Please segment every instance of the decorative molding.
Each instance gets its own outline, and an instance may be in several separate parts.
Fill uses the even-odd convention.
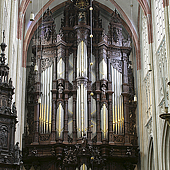
[[[153,122],[152,117],[150,117],[145,126],[146,127],[148,131],[148,135],[151,137],[153,137]]]
[[[122,73],[123,65],[123,64],[122,60],[112,59],[111,58],[111,63],[113,67],[121,73]]]

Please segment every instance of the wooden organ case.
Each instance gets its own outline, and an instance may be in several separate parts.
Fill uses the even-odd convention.
[[[134,169],[138,159],[138,152],[136,128],[136,118],[135,114],[136,104],[133,100],[134,92],[133,72],[130,66],[129,56],[131,52],[131,43],[130,39],[124,39],[122,32],[122,27],[120,15],[115,10],[112,14],[108,28],[107,35],[102,27],[102,21],[100,18],[100,9],[97,3],[93,1],[93,39],[90,35],[90,20],[89,1],[68,1],[65,6],[64,11],[64,16],[61,21],[61,28],[58,35],[56,34],[54,21],[52,17],[52,13],[49,9],[44,13],[42,22],[39,33],[33,37],[33,41],[32,52],[34,56],[32,58],[32,66],[28,68],[27,93],[27,99],[26,103],[27,111],[27,122],[24,137],[25,144],[23,150],[23,159],[26,170],[29,170],[32,166],[37,169],[59,170],[57,169],[79,170],[129,170]],[[91,37],[93,50],[91,56]]]

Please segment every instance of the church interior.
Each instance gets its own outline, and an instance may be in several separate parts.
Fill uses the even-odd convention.
[[[170,73],[170,34],[169,26],[170,18],[169,0],[0,0],[0,7],[0,170],[170,170],[170,111],[169,107]]]

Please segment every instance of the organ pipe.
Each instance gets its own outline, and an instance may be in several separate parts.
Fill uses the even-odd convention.
[[[51,132],[51,118],[52,98],[51,90],[52,88],[52,66],[51,66],[46,69],[42,71],[41,76],[41,93],[42,91],[41,98],[40,111],[40,115],[39,119],[40,121],[39,128],[41,133],[47,133]]]
[[[85,42],[81,41],[81,43],[79,43],[77,53],[77,77],[87,77],[87,48]]]
[[[122,87],[122,74],[117,70],[112,67],[114,66],[111,66],[112,80],[112,90],[115,92],[112,94],[113,110],[113,132],[116,134],[123,134],[124,132],[124,117],[123,104]]]
[[[64,127],[64,121],[63,123],[64,117],[64,110],[60,102],[57,110],[57,115],[56,120],[57,120],[56,124],[56,128],[58,136],[58,138],[62,138],[63,134],[62,134]]]
[[[60,58],[57,64],[58,72],[57,70],[58,75],[57,73],[57,79],[63,78],[64,80],[65,78],[65,64],[62,58]]]
[[[101,111],[101,123],[102,135],[103,139],[106,139],[107,138],[108,130],[108,111],[106,107],[106,104],[103,104]]]
[[[107,65],[104,59],[103,58],[99,65],[100,73],[99,72],[100,77],[100,81],[102,79],[107,79]]]
[[[88,126],[87,122],[88,118],[87,113],[87,91],[86,86],[87,68],[87,49],[86,44],[82,41],[81,41],[78,46],[77,59],[77,77],[78,83],[77,94],[77,121],[78,137],[83,137],[85,133],[86,135],[87,133],[87,126]]]

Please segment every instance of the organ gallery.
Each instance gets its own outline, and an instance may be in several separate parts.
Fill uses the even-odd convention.
[[[136,130],[136,118],[135,114],[136,104],[134,100],[135,91],[134,87],[133,72],[131,65],[130,57],[132,49],[131,47],[132,41],[127,31],[124,27],[123,21],[116,9],[112,14],[107,16],[108,21],[103,23],[104,10],[101,5],[96,2],[91,2],[83,0],[81,1],[67,1],[62,11],[61,25],[55,25],[55,15],[49,8],[44,12],[31,40],[32,44],[30,48],[33,54],[29,58],[31,64],[27,68],[27,79],[26,110],[27,110],[25,131],[24,133],[23,160],[25,169],[29,170],[32,166],[36,169],[59,170],[68,170],[132,170],[138,161],[138,148]],[[59,28],[57,34],[56,27]]]

